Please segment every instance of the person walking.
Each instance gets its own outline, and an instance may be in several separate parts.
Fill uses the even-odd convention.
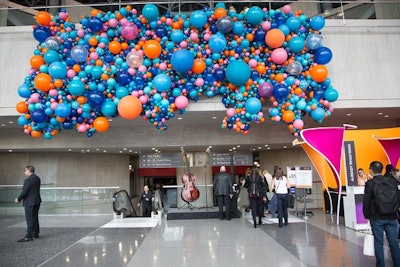
[[[377,160],[370,163],[370,171],[373,176],[373,178],[366,183],[364,192],[363,209],[364,217],[370,221],[371,228],[374,239],[374,248],[376,260],[376,267],[385,267],[384,250],[384,231],[389,244],[393,266],[400,267],[400,250],[397,238],[398,238],[399,226],[397,219],[397,212],[400,204],[399,189],[397,185],[397,181],[392,177],[382,176],[383,164]],[[386,201],[385,199],[391,199],[390,201]]]
[[[27,226],[27,231],[25,237],[17,241],[20,242],[25,242],[32,241],[36,238],[39,238],[39,221],[38,216],[41,200],[40,191],[41,181],[39,177],[35,174],[35,170],[33,166],[26,166],[24,170],[24,174],[26,178],[23,185],[22,191],[19,196],[14,199],[14,202],[17,203],[23,201],[23,205],[25,210],[25,215]]]
[[[275,177],[273,177],[273,179],[272,184],[275,191],[276,197],[277,195],[278,209],[278,216],[279,228],[283,227],[283,219],[286,226],[288,223],[288,190],[290,187],[290,183],[288,179],[283,175],[283,170],[280,168],[278,168],[275,173]]]
[[[220,167],[220,171],[219,173],[215,175],[213,183],[214,192],[217,197],[217,201],[219,213],[219,219],[222,220],[224,219],[224,214],[223,209],[225,205],[225,216],[227,220],[231,219],[230,203],[230,199],[232,199],[233,195],[233,183],[231,177],[226,171],[225,165]]]
[[[152,201],[153,195],[151,191],[150,193],[149,186],[147,185],[144,186],[144,190],[142,193],[140,197],[139,203],[136,205],[139,206],[137,207],[142,206],[142,213],[143,217],[151,217],[152,207]]]
[[[259,219],[258,224],[262,225],[262,221],[264,206],[263,201],[266,197],[266,185],[263,180],[261,176],[260,169],[257,167],[253,167],[251,175],[246,177],[246,182],[249,186],[248,185],[248,190],[250,201],[250,205],[252,210],[252,214],[254,226],[254,228],[257,228],[257,215]]]

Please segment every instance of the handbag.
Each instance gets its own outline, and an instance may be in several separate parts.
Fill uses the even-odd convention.
[[[366,234],[364,238],[364,241],[363,254],[367,256],[375,256],[374,247],[374,236],[371,234]]]

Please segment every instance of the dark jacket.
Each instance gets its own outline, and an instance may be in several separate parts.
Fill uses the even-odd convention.
[[[223,195],[227,196],[228,195],[233,194],[233,183],[231,177],[231,175],[225,172],[221,172],[215,175],[213,184],[214,190],[215,195]]]
[[[21,194],[18,198],[18,201],[24,200],[23,201],[24,206],[33,206],[37,205],[41,203],[40,188],[41,182],[40,178],[36,175],[35,174],[31,174],[28,178],[25,179]]]
[[[247,176],[246,179],[246,184],[248,187],[248,193],[252,195],[253,191],[254,185],[255,187],[255,193],[256,193],[260,196],[265,196],[267,191],[267,186],[264,182],[262,177],[260,176],[256,170],[253,170],[251,175]]]
[[[380,175],[375,175],[372,180],[367,181],[366,185],[365,186],[363,204],[363,209],[364,217],[367,219],[371,219],[375,220],[380,219],[386,219],[390,220],[398,218],[396,213],[389,215],[379,215],[377,211],[376,206],[374,191],[374,188],[376,184],[376,180],[381,181],[389,181],[396,185],[397,187],[397,181],[393,178]],[[400,205],[400,190],[398,199]]]
[[[152,205],[152,201],[153,193],[149,190],[147,193],[143,191],[140,198],[139,203],[143,203],[141,204],[143,205],[151,206]]]

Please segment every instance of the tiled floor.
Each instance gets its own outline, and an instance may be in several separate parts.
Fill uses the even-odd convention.
[[[214,219],[176,220],[167,220],[165,215],[161,219],[137,218],[113,219],[111,215],[93,216],[40,216],[41,232],[46,239],[46,229],[57,227],[95,227],[94,231],[42,262],[38,266],[163,266],[171,267],[178,266],[223,266],[297,266],[375,266],[375,258],[363,256],[363,242],[364,234],[344,227],[344,222],[336,226],[336,218],[318,211],[314,211],[314,216],[307,218],[290,215],[289,220],[289,225],[282,228],[278,227],[277,220],[266,216],[263,220],[263,224],[254,229],[249,213],[244,213],[242,218],[222,221]],[[26,228],[24,220],[21,216],[13,223],[8,222],[8,228]],[[386,248],[387,266],[392,266]],[[26,244],[34,246],[40,239]]]

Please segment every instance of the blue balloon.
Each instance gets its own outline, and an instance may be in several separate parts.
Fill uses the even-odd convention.
[[[117,78],[116,78],[119,84],[123,86],[127,85],[131,82],[132,78],[132,76],[126,71],[121,71],[117,74]]]
[[[338,94],[337,90],[333,89],[334,88],[331,88],[327,89],[324,93],[324,97],[327,101],[332,102],[336,101],[338,98]]]
[[[229,16],[223,16],[219,18],[216,23],[218,30],[223,33],[230,33],[228,32],[232,31],[233,25],[233,21],[231,17]]]
[[[330,62],[332,58],[332,53],[330,49],[326,47],[318,47],[314,52],[314,61],[319,64],[323,64],[322,65],[326,64]]]
[[[249,65],[242,61],[241,61],[236,60],[229,63],[226,69],[226,77],[229,82],[237,86],[240,86],[246,83],[250,77],[251,73],[251,69]]]
[[[302,51],[304,47],[305,43],[304,39],[302,37],[298,36],[295,36],[291,38],[288,44],[289,48],[290,48],[291,52],[296,53],[298,53]]]
[[[211,49],[214,53],[219,53],[223,51],[226,47],[227,43],[225,36],[224,36],[221,34],[214,34],[210,39],[209,41],[209,45]]]
[[[246,111],[250,113],[251,114],[256,114],[261,111],[262,105],[261,100],[255,97],[251,97],[247,99],[245,105]]]
[[[90,17],[87,24],[88,28],[94,32],[98,32],[98,31],[102,30],[103,26],[103,24],[101,20],[97,17]]]
[[[153,85],[157,90],[159,92],[164,92],[170,89],[171,85],[171,80],[169,76],[165,74],[162,73],[157,75],[153,78]]]
[[[143,16],[150,22],[151,22],[155,21],[158,17],[159,15],[159,11],[157,6],[153,4],[147,4],[143,7],[142,12]]]
[[[274,96],[276,100],[280,101],[285,100],[288,96],[290,91],[288,87],[286,85],[282,84],[279,84],[274,86],[273,95]]]
[[[257,29],[254,34],[254,41],[261,43],[265,43],[265,41],[266,31],[265,31],[261,28],[259,29]]]
[[[311,34],[307,36],[306,41],[307,46],[311,49],[314,50],[318,48],[322,45],[322,39],[323,39],[321,35]]]
[[[194,56],[189,50],[183,49],[174,52],[171,58],[171,60],[172,68],[177,71],[183,73],[188,71],[192,68],[194,61]]]
[[[186,37],[183,32],[182,30],[173,30],[170,35],[171,39],[174,43],[179,43],[185,39]]]
[[[116,116],[117,112],[117,107],[115,103],[112,100],[108,99],[105,101],[104,101],[101,107],[101,112],[102,112],[104,116],[112,117]]]
[[[286,24],[289,28],[291,32],[297,32],[299,30],[301,23],[299,19],[294,16],[289,17],[286,21]]]
[[[115,94],[119,99],[123,98],[123,97],[128,95],[129,92],[127,88],[123,86],[121,86],[117,88]]]
[[[62,62],[57,61],[52,63],[51,63],[48,69],[49,74],[55,79],[61,79],[65,78],[67,73],[67,69],[66,65]]]
[[[93,92],[88,95],[88,101],[91,105],[93,107],[100,107],[102,104],[104,100],[104,94],[101,92]]]
[[[28,124],[29,121],[26,119],[25,115],[22,115],[18,117],[18,125],[21,126],[25,126],[23,125]]]
[[[56,116],[63,118],[67,118],[71,113],[71,106],[69,104],[63,103],[59,103],[55,108],[54,112]]]
[[[311,111],[311,117],[316,121],[321,121],[325,116],[325,112],[323,108],[319,107],[318,106],[315,110]]]
[[[47,64],[51,64],[52,63],[60,60],[60,56],[57,51],[53,50],[48,50],[44,55],[43,57],[45,61]]]
[[[70,52],[71,58],[77,62],[78,63],[85,62],[88,56],[88,51],[84,46],[80,45],[77,45],[73,47]]]
[[[42,123],[46,121],[47,116],[44,111],[45,110],[37,109],[36,109],[31,112],[31,120],[36,123]]]
[[[257,6],[253,6],[249,8],[246,14],[246,16],[247,22],[253,25],[257,25],[262,21],[263,17],[263,12],[261,8]]]
[[[31,91],[28,85],[24,84],[23,84],[19,86],[18,91],[19,96],[23,98],[29,98],[31,95]]]
[[[314,17],[313,17],[310,22],[310,27],[314,30],[318,31],[322,29],[325,25],[325,21],[324,17],[323,17],[319,15],[318,15]]]
[[[68,88],[69,93],[74,96],[81,96],[85,91],[85,85],[79,80],[74,80],[70,82]]]
[[[244,24],[240,21],[237,21],[233,23],[233,27],[232,29],[233,33],[237,35],[240,35],[244,32],[245,28]]]
[[[35,39],[39,42],[44,42],[51,34],[51,33],[48,27],[40,26],[36,26],[33,31],[33,35]]]
[[[216,68],[213,74],[213,75],[215,79],[215,80],[219,81],[223,81],[225,78],[225,70],[222,68],[218,68],[217,70]]]
[[[190,16],[190,24],[194,27],[198,29],[204,27],[204,26],[207,22],[207,17],[206,13],[200,10],[196,10],[192,12]]]

